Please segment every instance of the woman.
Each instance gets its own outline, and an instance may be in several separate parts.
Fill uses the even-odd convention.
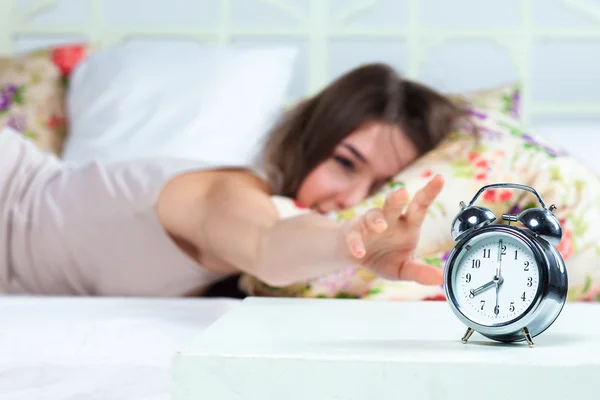
[[[19,135],[11,133],[0,134],[0,223],[5,233],[0,240],[0,292],[63,295],[106,295],[179,296],[203,293],[209,285],[222,278],[245,271],[272,285],[285,285],[326,274],[352,264],[363,266],[386,278],[418,281],[425,284],[441,284],[441,270],[416,262],[411,256],[417,245],[420,228],[428,208],[443,187],[443,179],[437,175],[408,202],[406,190],[393,191],[381,209],[373,209],[357,219],[342,223],[326,218],[323,213],[349,207],[376,191],[382,184],[445,138],[461,111],[443,96],[421,85],[401,79],[394,70],[383,64],[371,64],[350,71],[313,97],[289,111],[275,127],[266,142],[261,169],[205,167],[181,160],[148,160],[110,165],[67,166],[51,155],[41,153]],[[272,195],[289,196],[316,212],[288,219],[280,219]]]

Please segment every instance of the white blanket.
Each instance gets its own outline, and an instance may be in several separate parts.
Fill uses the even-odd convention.
[[[232,299],[158,299],[6,297],[0,299],[0,400],[49,400],[104,399],[166,400],[170,398],[170,359],[183,344],[198,334],[220,316],[240,302]]]

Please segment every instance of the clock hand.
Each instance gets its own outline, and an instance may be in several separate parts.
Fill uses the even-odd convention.
[[[502,239],[500,239],[499,242],[498,257],[498,261],[496,269],[496,274],[494,280],[496,286],[495,301],[496,299],[494,311],[495,315],[499,315],[499,290],[501,283],[502,285],[503,280],[501,276],[502,249]]]
[[[495,294],[496,302],[494,310],[494,314],[497,315],[499,314],[499,289],[501,281],[497,281],[496,283],[496,287]]]
[[[495,285],[497,288],[503,283],[503,279],[501,276],[499,280],[494,277],[492,280],[477,288],[473,289],[470,290],[470,294],[472,298],[473,297],[490,288]]]
[[[502,239],[499,240],[498,257],[498,262],[496,268],[495,280],[499,281],[501,276],[501,272],[502,252]]]
[[[471,296],[473,297],[490,288],[495,285],[496,285],[496,281],[495,279],[475,289],[471,289],[470,292]]]

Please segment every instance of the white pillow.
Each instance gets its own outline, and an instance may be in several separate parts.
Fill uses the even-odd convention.
[[[78,163],[96,160],[110,162],[152,157],[175,157],[223,165],[247,165],[252,162],[270,125],[285,106],[298,50],[292,47],[238,49],[230,47],[200,45],[192,42],[176,42],[165,44],[130,42],[101,51],[87,58],[74,72],[67,98],[69,134],[62,157],[65,161]]]

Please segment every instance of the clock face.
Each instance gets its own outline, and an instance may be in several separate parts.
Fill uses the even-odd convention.
[[[453,271],[451,283],[455,298],[463,314],[468,318],[482,325],[490,325],[507,323],[517,318],[526,311],[535,299],[540,281],[539,269],[534,254],[528,245],[512,235],[497,232],[477,236],[467,243],[467,248],[456,261]]]

